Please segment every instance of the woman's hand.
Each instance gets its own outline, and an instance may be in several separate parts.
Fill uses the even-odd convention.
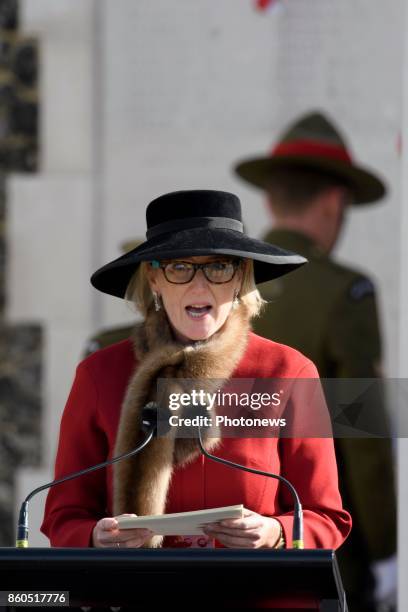
[[[212,538],[216,538],[220,543],[227,547],[236,548],[262,548],[260,547],[273,548],[277,544],[280,537],[281,527],[279,521],[271,517],[266,517],[248,509],[244,508],[242,519],[230,519],[215,523],[208,524],[204,529],[206,535]]]
[[[99,520],[94,527],[92,539],[94,547],[116,547],[120,548],[133,547],[140,547],[155,534],[151,531],[143,528],[127,529],[118,529],[118,522],[115,517],[106,517]],[[119,516],[137,516],[134,514],[123,514]]]

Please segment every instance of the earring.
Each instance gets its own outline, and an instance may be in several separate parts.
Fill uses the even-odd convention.
[[[233,301],[232,304],[232,308],[235,309],[239,306],[240,302],[239,294],[239,290],[235,290],[234,295]]]
[[[155,310],[156,312],[160,310],[161,309],[160,298],[159,294],[156,292],[154,291],[152,292],[153,296]]]

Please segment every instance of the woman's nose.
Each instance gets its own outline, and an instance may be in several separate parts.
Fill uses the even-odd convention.
[[[202,269],[198,269],[195,274],[190,284],[194,284],[195,286],[202,287],[207,287],[209,283],[209,282],[206,278],[203,270]]]

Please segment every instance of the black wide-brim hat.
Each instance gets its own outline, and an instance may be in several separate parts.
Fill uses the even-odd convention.
[[[212,190],[189,190],[169,193],[161,196],[149,203],[146,212],[147,229],[146,236],[147,240],[135,248],[97,270],[91,277],[91,284],[100,291],[123,299],[130,280],[140,262],[196,256],[220,254],[252,259],[254,263],[255,283],[260,284],[288,273],[308,262],[305,258],[297,254],[282,249],[274,245],[248,236],[244,233],[240,201],[238,197],[228,192]]]
[[[270,155],[265,155],[243,160],[237,163],[234,168],[235,172],[244,180],[262,189],[267,190],[273,173],[278,173],[280,169],[307,169],[336,178],[348,185],[353,193],[353,205],[359,205],[372,203],[381,199],[386,193],[386,187],[384,182],[377,174],[354,161],[345,140],[340,131],[331,119],[319,112],[312,112],[303,116],[287,128],[271,151]]]

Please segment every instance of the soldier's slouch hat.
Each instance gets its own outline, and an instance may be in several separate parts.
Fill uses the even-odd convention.
[[[337,178],[349,186],[353,194],[353,204],[358,205],[372,203],[382,198],[386,192],[386,187],[383,180],[372,171],[355,162],[343,136],[333,121],[320,112],[312,112],[303,116],[287,128],[269,154],[242,160],[233,167],[235,171],[242,179],[267,191],[273,173],[279,172],[279,169],[307,169],[319,172]]]

